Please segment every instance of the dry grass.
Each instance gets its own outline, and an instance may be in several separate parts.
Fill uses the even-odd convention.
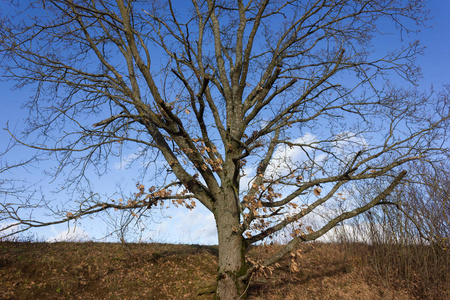
[[[158,244],[131,244],[127,245],[100,243],[24,243],[0,242],[0,299],[180,299],[196,299],[199,289],[214,283],[217,266],[217,248],[206,246]],[[299,256],[294,259],[299,267],[299,272],[291,272],[292,259],[288,256],[273,270],[266,270],[254,276],[248,290],[250,299],[412,299],[421,297],[411,286],[400,279],[393,281],[378,272],[367,260],[368,246],[356,245],[349,250],[349,245],[323,244],[316,243],[303,245]],[[251,260],[263,259],[278,249],[278,245],[267,247],[254,247],[251,252]],[[449,287],[432,297],[445,299],[449,294]],[[200,299],[211,299],[213,295],[204,295]]]
[[[97,243],[14,243],[2,242],[0,246],[0,298],[5,299],[140,299],[190,299],[195,298],[196,289],[213,278],[217,269],[216,248],[179,245],[155,244],[131,244],[126,247],[119,244]]]
[[[274,270],[272,275],[267,278],[256,278],[262,281],[259,285],[254,285],[251,289],[252,299],[351,299],[410,299],[407,291],[382,284],[380,281],[372,279],[370,275],[370,267],[364,264],[362,258],[358,256],[348,256],[338,245],[314,243],[301,247],[301,255],[294,260],[298,263],[299,272],[292,273],[290,265],[293,261],[289,258],[282,260],[280,268]]]

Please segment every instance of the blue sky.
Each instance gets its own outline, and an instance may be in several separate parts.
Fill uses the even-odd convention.
[[[214,220],[211,214],[205,209],[199,206],[191,211],[184,208],[169,208],[163,212],[155,211],[153,220],[147,222],[145,231],[143,231],[142,240],[178,243],[194,243],[213,244],[217,242]],[[433,85],[437,91],[446,83],[450,83],[450,57],[448,53],[450,46],[450,1],[427,1],[433,18],[429,23],[434,26],[430,28],[424,28],[418,37],[426,48],[424,56],[418,58],[418,64],[422,67],[423,77],[420,83],[421,88],[428,89]],[[31,94],[31,90],[27,88],[22,90],[12,90],[13,82],[0,81],[0,124],[3,129],[9,121],[9,127],[20,131],[27,111],[21,107]],[[68,224],[71,232],[67,237],[68,225],[55,226],[33,231],[42,239],[99,239],[107,236],[108,231],[107,218],[105,215],[103,219],[97,218],[91,219],[87,218],[79,225]],[[98,193],[102,195],[111,193],[120,184],[125,191],[134,192],[134,185],[140,176],[135,170],[136,164],[129,170],[124,163],[129,155],[133,155],[132,148],[121,157],[114,159],[110,162],[110,173],[100,178],[92,177],[98,189]],[[40,179],[42,169],[48,168],[46,163],[35,168],[26,170],[22,169],[13,171],[12,176],[30,182],[30,180]],[[62,202],[69,200],[71,196],[63,193],[51,194],[46,187],[61,188],[57,182],[50,183],[48,179],[42,179],[41,183],[47,196]],[[378,39],[375,48],[382,49],[389,46],[399,38],[396,32],[393,36],[386,36]],[[10,140],[7,131],[0,130],[0,152],[4,149]],[[25,149],[21,148],[20,152],[10,153],[7,158],[17,160],[31,152]],[[44,216],[44,212],[39,210],[35,216]],[[105,240],[113,241],[116,237],[114,235]],[[138,238],[139,234],[133,237]]]

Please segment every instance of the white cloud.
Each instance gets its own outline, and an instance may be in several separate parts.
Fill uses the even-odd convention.
[[[218,243],[217,236],[216,224],[212,213],[197,203],[197,207],[192,210],[189,210],[185,208],[172,208],[168,214],[172,217],[163,219],[153,232],[153,233],[148,236],[148,239],[158,242],[169,243],[197,244],[205,244],[210,245]]]
[[[120,161],[115,163],[114,166],[115,169],[120,170],[127,167],[129,164],[139,157],[139,154],[135,153],[130,153],[132,154],[124,155],[122,156]]]
[[[0,239],[4,236],[8,235],[17,231],[20,229],[19,226],[12,226],[8,228],[6,228],[14,223],[11,222],[4,222],[0,224]]]
[[[242,192],[248,190],[250,187],[251,183],[253,180],[256,174],[256,170],[253,166],[251,167],[245,167],[243,168],[243,172],[245,175],[241,177],[240,182],[240,191]]]
[[[85,242],[90,240],[90,236],[89,233],[78,227],[64,231],[58,233],[55,228],[51,225],[51,229],[55,236],[47,239],[46,242],[63,242],[61,241],[70,242]]]
[[[199,228],[194,232],[193,236],[194,240],[202,241],[199,243],[201,244],[205,244],[209,245],[218,244],[218,237],[216,225],[214,217],[212,213],[211,213],[205,217],[203,226]]]
[[[291,147],[287,145],[279,145],[275,151],[265,174],[266,178],[269,178],[275,176],[279,176],[288,172],[293,162],[297,163],[303,161],[307,158],[305,151],[309,153],[313,151],[313,149],[307,145],[312,146],[317,141],[317,137],[307,132],[305,135],[292,141],[293,144],[301,144],[305,146],[303,148],[296,146]],[[250,166],[248,166],[243,169],[245,175],[241,177],[240,186],[241,192],[248,190],[256,174],[256,168],[254,163]],[[326,158],[326,154],[321,154],[314,158],[316,163]]]
[[[365,149],[369,146],[367,141],[364,137],[356,135],[355,133],[348,131],[344,131],[346,132],[342,132],[335,137],[336,139],[333,146],[332,152],[339,154],[342,156],[349,156],[354,157],[354,154],[361,150]]]
[[[299,144],[304,145],[303,148],[298,146],[294,146],[282,145],[276,149],[272,159],[266,173],[269,176],[277,174],[282,174],[288,172],[290,168],[292,162],[298,162],[306,159],[307,157],[306,152],[310,152],[314,150],[308,146],[313,146],[317,139],[315,135],[307,133],[305,135],[292,141],[293,144]]]

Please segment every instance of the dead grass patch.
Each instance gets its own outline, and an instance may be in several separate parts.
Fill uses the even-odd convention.
[[[218,249],[214,246],[178,245],[164,244],[130,244],[126,245],[102,243],[24,243],[0,242],[0,299],[196,299],[198,291],[206,286],[214,284],[217,268]],[[366,256],[370,251],[368,246],[354,245],[350,248],[346,245],[313,243],[302,246],[298,256],[284,258],[276,268],[254,275],[248,290],[249,299],[420,299],[420,291],[412,289],[413,285],[404,281],[399,277],[394,281],[396,274],[394,269],[392,278],[386,278],[384,274],[377,272]],[[279,249],[279,244],[266,247],[253,247],[250,252],[250,258],[254,261],[266,258]],[[449,293],[449,287],[433,295],[428,299],[444,299]],[[292,262],[298,266],[298,272],[292,272]],[[200,299],[212,299],[212,294],[203,295]]]

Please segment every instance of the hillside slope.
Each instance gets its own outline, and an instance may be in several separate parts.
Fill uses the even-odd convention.
[[[213,246],[159,244],[128,244],[127,245],[104,243],[28,243],[0,242],[0,299],[185,299],[212,299],[213,295],[206,292],[213,285],[217,268],[217,248]],[[441,266],[441,274],[437,274],[439,279],[434,281],[435,287],[423,288],[424,278],[414,278],[406,280],[398,276],[400,270],[390,262],[392,270],[391,275],[383,274],[383,267],[372,265],[382,263],[382,259],[374,260],[373,249],[365,245],[344,245],[315,243],[305,245],[294,255],[287,257],[274,269],[265,269],[254,275],[248,289],[249,299],[412,299],[417,298],[444,299],[450,296],[450,288],[445,285],[449,270],[447,253],[447,265]],[[264,247],[258,246],[251,250],[252,261],[257,261],[275,251],[280,246],[274,245]],[[198,297],[198,291],[204,291],[202,295]]]

